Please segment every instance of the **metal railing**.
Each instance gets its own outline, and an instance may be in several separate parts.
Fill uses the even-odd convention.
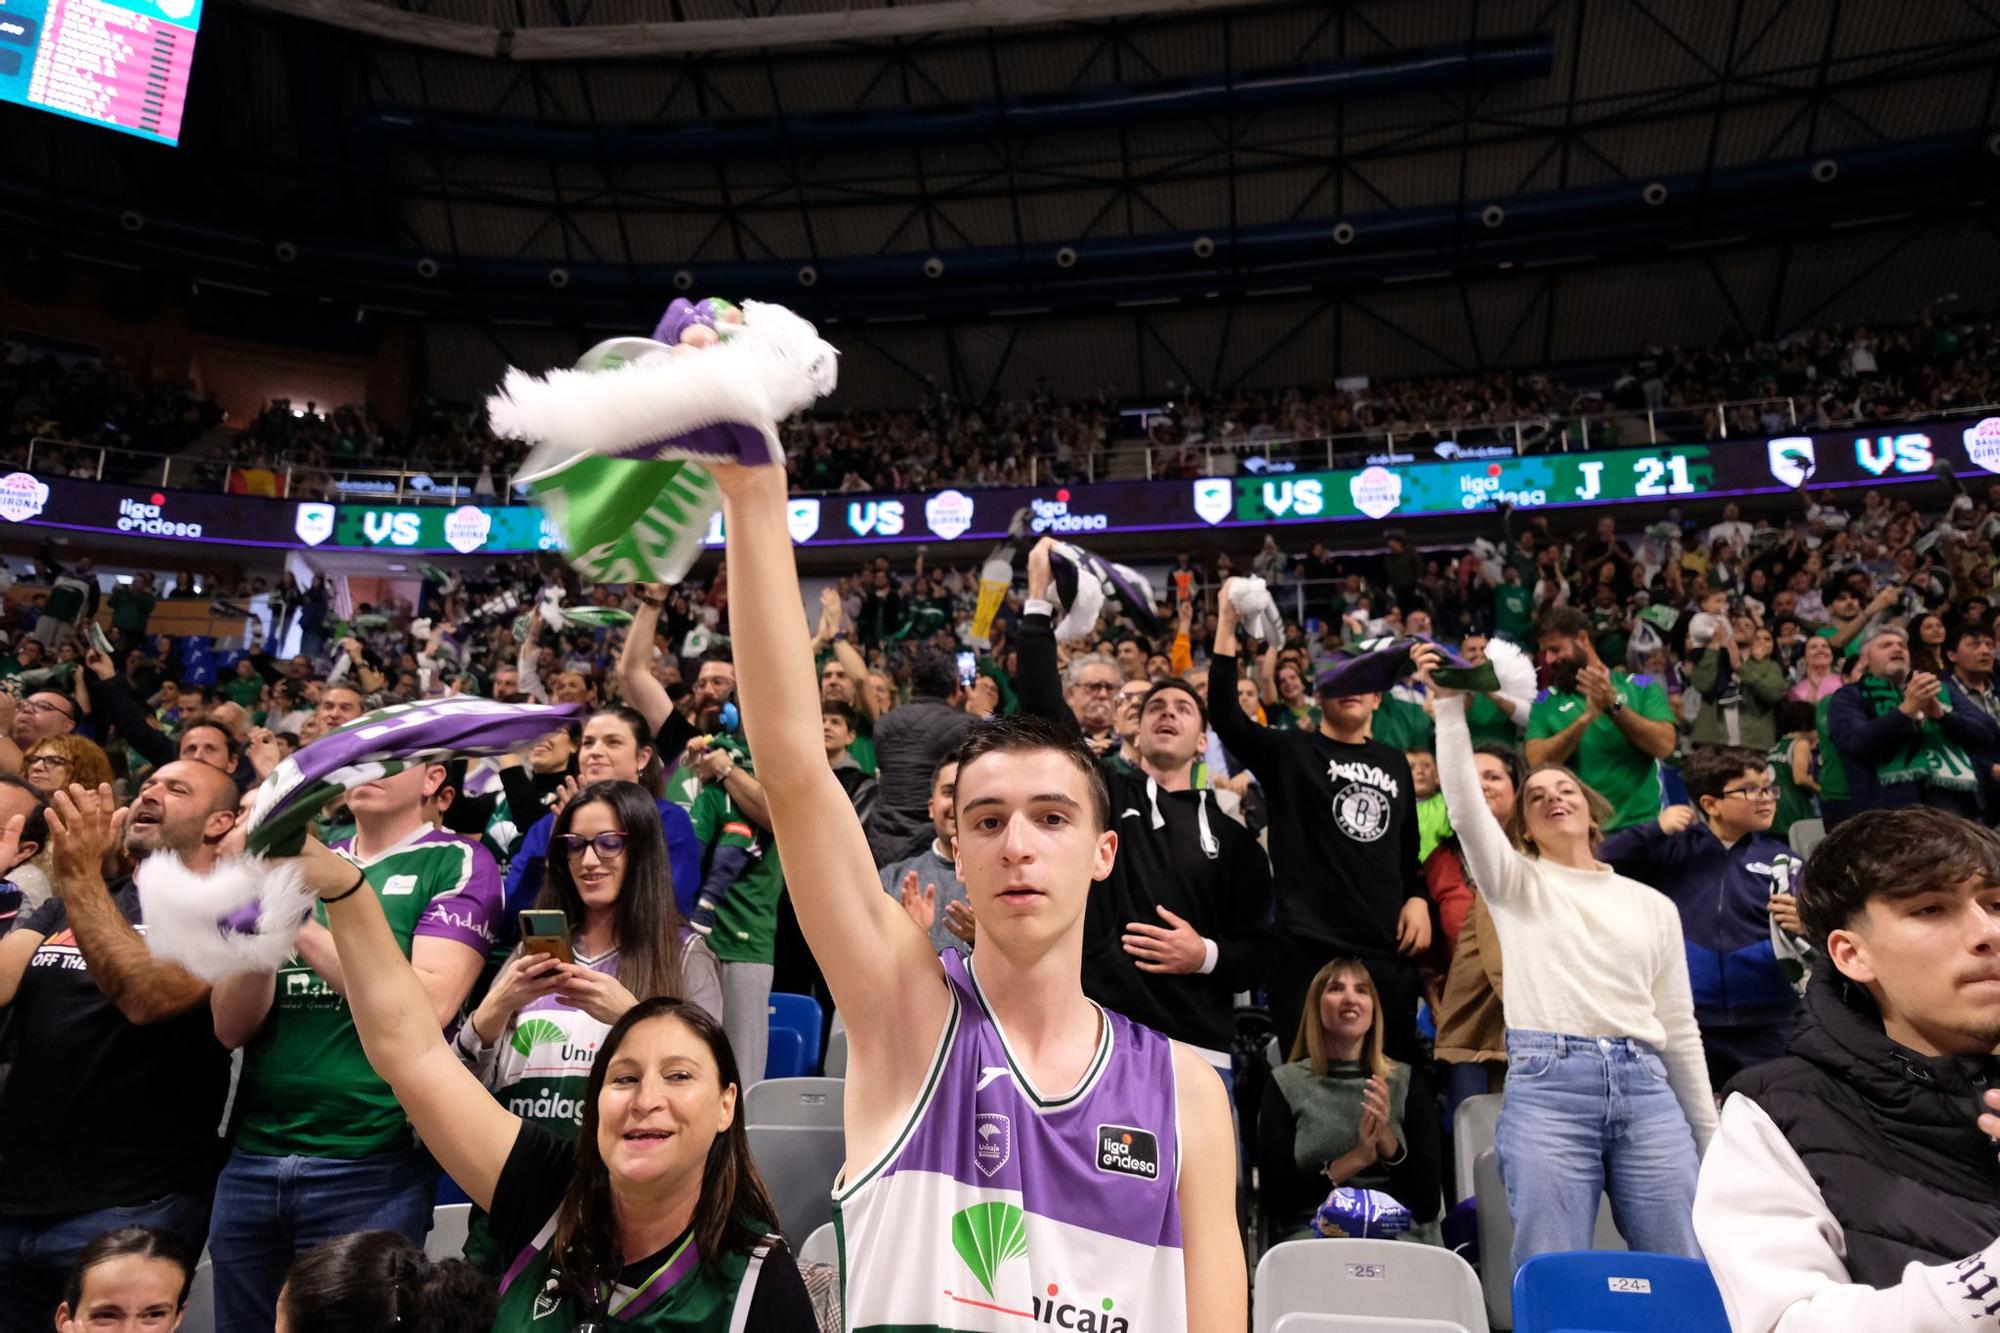
[[[1027,485],[1174,478],[1344,468],[1471,456],[1584,451],[1706,441],[1901,421],[2000,414],[2000,405],[1984,404],[1846,421],[1819,421],[1813,400],[1774,397],[1665,408],[1533,416],[1495,423],[1427,425],[1423,428],[1185,443],[1129,442],[1079,454],[1066,467],[1043,455],[1029,455]],[[219,485],[225,492],[286,498],[405,505],[524,502],[500,476],[483,492],[480,471],[323,466],[281,462],[258,468],[219,459],[97,446],[38,436],[28,442],[24,470],[33,471],[37,454],[83,455],[83,473],[69,460],[60,465],[72,475],[183,489]]]

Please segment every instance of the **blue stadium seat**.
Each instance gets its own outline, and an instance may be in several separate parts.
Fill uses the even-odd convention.
[[[795,1029],[774,1026],[770,1032],[764,1072],[767,1079],[806,1077],[810,1074],[810,1066],[805,1050],[803,1034]]]
[[[810,996],[775,991],[770,995],[768,1003],[769,1025],[774,1036],[778,1031],[788,1029],[799,1033],[804,1065],[780,1071],[767,1063],[766,1077],[804,1076],[816,1073],[821,1050],[824,1016],[818,1002]]]
[[[1518,1333],[1727,1333],[1730,1328],[1721,1297],[1707,1265],[1701,1261],[1652,1253],[1590,1251],[1537,1255],[1516,1272],[1513,1288],[1513,1328]]]

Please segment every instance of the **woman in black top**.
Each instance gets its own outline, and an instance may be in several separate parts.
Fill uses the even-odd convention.
[[[608,1328],[686,1330],[729,1327],[740,1311],[746,1333],[817,1333],[802,1279],[781,1238],[767,1234],[776,1211],[751,1161],[738,1109],[740,1088],[733,1055],[719,1025],[697,1006],[662,996],[630,1009],[605,1037],[591,1071],[579,1140],[569,1145],[503,1109],[445,1045],[421,983],[403,955],[374,894],[361,892],[355,865],[311,840],[299,864],[325,905],[327,922],[339,951],[348,1003],[370,1063],[393,1090],[427,1147],[475,1203],[488,1210],[493,1238],[515,1258],[503,1280],[495,1333],[527,1333],[599,1320]]]

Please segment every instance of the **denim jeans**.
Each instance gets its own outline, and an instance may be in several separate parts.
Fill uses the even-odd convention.
[[[210,1194],[171,1195],[139,1204],[70,1215],[0,1218],[0,1333],[46,1333],[62,1294],[63,1282],[75,1257],[88,1242],[109,1231],[137,1225],[175,1232],[198,1254],[208,1229]]]
[[[1632,1249],[1700,1258],[1690,1218],[1699,1167],[1692,1132],[1668,1081],[1665,1065],[1648,1045],[1632,1039],[1584,1037],[1509,1029],[1506,1034],[1509,1062],[1495,1146],[1515,1231],[1511,1258],[1517,1267],[1536,1254],[1592,1249],[1601,1193],[1609,1192],[1615,1223]]]
[[[421,1246],[430,1227],[437,1168],[426,1153],[403,1151],[355,1159],[255,1155],[232,1151],[216,1185],[214,1214],[208,1240],[214,1275],[217,1333],[271,1333],[276,1300],[294,1258],[322,1242],[357,1230],[394,1230]]]

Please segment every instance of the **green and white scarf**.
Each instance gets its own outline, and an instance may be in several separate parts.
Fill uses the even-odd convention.
[[[1977,785],[1977,772],[1963,749],[1947,738],[1936,720],[1920,716],[1916,721],[1918,735],[1876,767],[1876,778],[1881,784],[1919,783],[1950,791],[1973,791]],[[1880,717],[1897,708],[1903,700],[1903,686],[1869,673],[1860,680],[1863,702],[1871,717]],[[1952,706],[1948,684],[1938,697],[1939,705],[1948,712]]]

